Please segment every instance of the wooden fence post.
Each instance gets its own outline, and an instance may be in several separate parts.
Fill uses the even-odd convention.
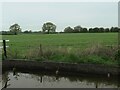
[[[40,43],[40,52],[41,56],[43,56],[42,45]]]
[[[4,55],[6,59],[7,57],[6,46],[6,42],[7,41],[3,40],[3,45]]]

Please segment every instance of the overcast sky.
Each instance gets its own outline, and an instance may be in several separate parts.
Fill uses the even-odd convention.
[[[8,30],[11,24],[18,23],[21,27],[23,31],[28,30],[34,30],[40,31],[44,23],[49,21],[55,23],[53,24],[57,25],[57,31],[63,31],[65,27],[69,26],[73,27],[79,25],[80,25],[83,27],[88,27],[86,28],[93,27],[107,27],[118,26],[118,3],[116,2],[71,2],[73,3],[67,2],[15,2],[6,2],[2,3],[2,30]]]

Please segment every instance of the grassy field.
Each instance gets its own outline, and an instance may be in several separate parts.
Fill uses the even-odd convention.
[[[22,49],[22,48],[26,50],[28,46],[35,47],[39,47],[40,43],[41,44],[44,46],[51,47],[55,47],[55,48],[60,46],[63,47],[70,47],[74,49],[77,48],[83,49],[90,46],[95,44],[110,45],[117,45],[118,41],[117,39],[118,39],[117,33],[77,33],[73,34],[29,34],[13,35],[3,35],[2,38],[4,39],[8,39],[11,41],[7,44],[11,47],[10,48],[14,47],[12,48],[18,49]]]
[[[40,53],[47,52],[46,56],[43,58],[61,61],[68,61],[69,63],[69,60],[73,61],[73,59],[80,59],[80,57],[78,56],[83,56],[80,54],[86,51],[84,50],[89,50],[85,52],[90,52],[90,48],[92,51],[94,47],[95,48],[97,49],[96,46],[102,46],[102,48],[105,46],[112,46],[110,45],[116,46],[118,43],[118,33],[73,33],[69,34],[28,34],[10,35],[4,35],[3,34],[2,39],[7,39],[11,40],[7,43],[9,46],[8,50],[9,58],[31,58],[41,56],[38,58],[39,60],[42,56],[40,54]],[[94,54],[90,56],[88,54],[88,57],[92,59],[94,58],[95,60],[97,59],[101,59],[101,57],[98,57],[99,55]],[[65,55],[67,53],[66,57],[60,54],[60,55],[57,54],[57,55],[53,53],[60,53],[58,52],[61,51],[61,53]],[[39,48],[41,43],[42,47],[43,48]],[[69,53],[70,57],[67,57],[68,53]],[[80,62],[82,61],[83,62],[84,57]],[[38,52],[39,54],[38,56],[37,56]],[[74,62],[78,62],[76,61],[74,60]],[[84,62],[88,62],[90,61],[86,61]],[[110,49],[108,48],[107,48],[108,50]],[[78,54],[79,52],[79,55],[76,55]],[[72,56],[71,54],[72,52]],[[74,56],[73,54],[74,52]],[[48,57],[47,55],[48,53]],[[86,59],[88,59],[87,57]]]

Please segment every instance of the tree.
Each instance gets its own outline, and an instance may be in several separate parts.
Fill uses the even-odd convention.
[[[71,33],[75,32],[74,31],[74,29],[69,26],[70,27],[66,27],[64,30],[64,32]]]
[[[119,32],[119,28],[117,27],[111,27],[110,32]]]
[[[9,28],[10,32],[13,32],[16,36],[20,31],[21,33],[21,29],[19,25],[17,24],[15,24],[9,27],[11,28]]]
[[[109,28],[105,28],[104,31],[105,32],[109,32]]]
[[[84,33],[88,32],[87,29],[88,28],[82,28],[81,32]]]
[[[95,33],[99,32],[99,28],[98,27],[94,27],[96,28],[93,28],[93,32]]]
[[[27,30],[22,33],[32,33],[32,31],[31,30]]]
[[[94,32],[93,28],[89,28],[89,32],[92,33]]]
[[[102,26],[100,29],[99,27],[99,32],[104,32],[104,28]]]
[[[56,28],[56,25],[52,24],[54,23],[48,22],[46,23],[44,23],[42,28],[43,32],[47,32],[49,34],[51,32],[55,32]]]
[[[114,32],[118,32],[119,30],[119,28],[118,27],[114,27]]]
[[[79,25],[77,26],[75,26],[74,29],[75,32],[81,32],[82,31],[82,27]]]

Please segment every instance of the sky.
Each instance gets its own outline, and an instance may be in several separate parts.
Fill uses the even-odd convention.
[[[116,2],[3,2],[2,5],[2,22],[0,22],[2,25],[1,30],[9,30],[9,27],[15,23],[17,23],[21,26],[22,30],[23,31],[28,30],[37,31],[41,31],[42,29],[42,25],[46,22],[50,22],[54,23],[57,27],[57,31],[63,31],[65,27],[71,26],[72,28],[78,25],[80,25],[83,27],[89,28],[92,27],[107,27],[109,28],[113,26],[118,26],[118,3]]]

